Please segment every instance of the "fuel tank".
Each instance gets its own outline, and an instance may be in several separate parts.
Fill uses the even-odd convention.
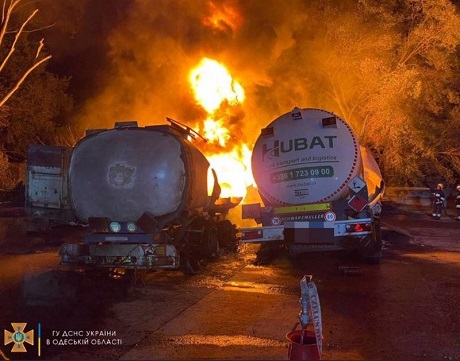
[[[141,128],[136,126],[123,127],[93,132],[81,139],[74,148],[71,157],[69,169],[69,189],[70,197],[76,216],[85,223],[92,217],[101,217],[119,221],[135,221],[146,212],[156,218],[167,218],[173,220],[185,212],[201,212],[212,204],[213,200],[207,189],[215,187],[212,176],[208,187],[208,180],[210,172],[209,163],[203,154],[184,136],[170,126],[161,125]]]
[[[356,175],[363,176],[363,165],[360,147],[356,136],[349,124],[338,116],[325,110],[309,108],[300,109],[296,107],[290,112],[282,115],[275,119],[263,129],[254,146],[251,160],[253,175],[261,197],[266,205],[274,206],[291,205],[331,201],[346,197],[349,192],[348,184]]]

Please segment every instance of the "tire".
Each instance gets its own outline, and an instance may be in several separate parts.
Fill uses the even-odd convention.
[[[223,220],[217,224],[217,231],[219,242],[221,247],[230,252],[237,252],[239,243],[236,235],[237,233],[235,226],[228,220]]]
[[[200,263],[198,257],[193,254],[195,252],[192,252],[190,247],[187,243],[183,248],[180,253],[180,264],[179,269],[186,275],[193,275],[198,274],[201,268]]]

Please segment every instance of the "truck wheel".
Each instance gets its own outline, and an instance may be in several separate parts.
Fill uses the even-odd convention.
[[[217,224],[217,234],[219,241],[220,246],[227,251],[231,252],[235,252],[238,250],[239,240],[238,242],[237,231],[235,225],[228,220],[223,220]]]
[[[180,267],[179,267],[182,272],[187,275],[194,275],[198,273],[201,267],[197,256],[192,252],[191,248],[187,243],[182,249],[180,253]]]

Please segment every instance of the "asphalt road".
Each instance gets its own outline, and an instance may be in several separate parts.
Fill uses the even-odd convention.
[[[0,348],[11,359],[57,359],[90,360],[111,359],[134,360],[229,359],[287,360],[290,341],[285,337],[298,320],[300,291],[299,283],[304,275],[312,275],[318,291],[322,312],[323,336],[323,359],[338,360],[460,360],[460,308],[458,275],[460,266],[460,223],[446,217],[437,222],[430,218],[429,210],[386,204],[382,219],[384,226],[384,259],[380,265],[367,265],[351,255],[338,252],[308,254],[294,261],[282,250],[275,250],[269,262],[260,262],[256,255],[257,245],[243,247],[238,254],[228,254],[217,262],[209,263],[199,275],[189,276],[174,271],[138,272],[135,279],[127,281],[67,272],[58,269],[57,247],[36,243],[32,249],[0,255],[2,317],[0,327],[10,331],[12,322],[27,322],[26,330],[41,327],[40,357],[37,343],[27,346],[27,353],[11,353],[9,344]],[[340,271],[342,266],[359,267],[359,275],[347,275]]]

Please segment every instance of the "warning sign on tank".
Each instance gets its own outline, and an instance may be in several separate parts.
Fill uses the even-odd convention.
[[[351,208],[358,212],[362,211],[365,207],[367,204],[367,200],[362,197],[358,195],[354,195],[349,201],[348,203]]]
[[[352,179],[352,180],[348,185],[348,186],[353,192],[358,193],[366,184],[364,180],[361,177],[357,176],[356,177]]]

